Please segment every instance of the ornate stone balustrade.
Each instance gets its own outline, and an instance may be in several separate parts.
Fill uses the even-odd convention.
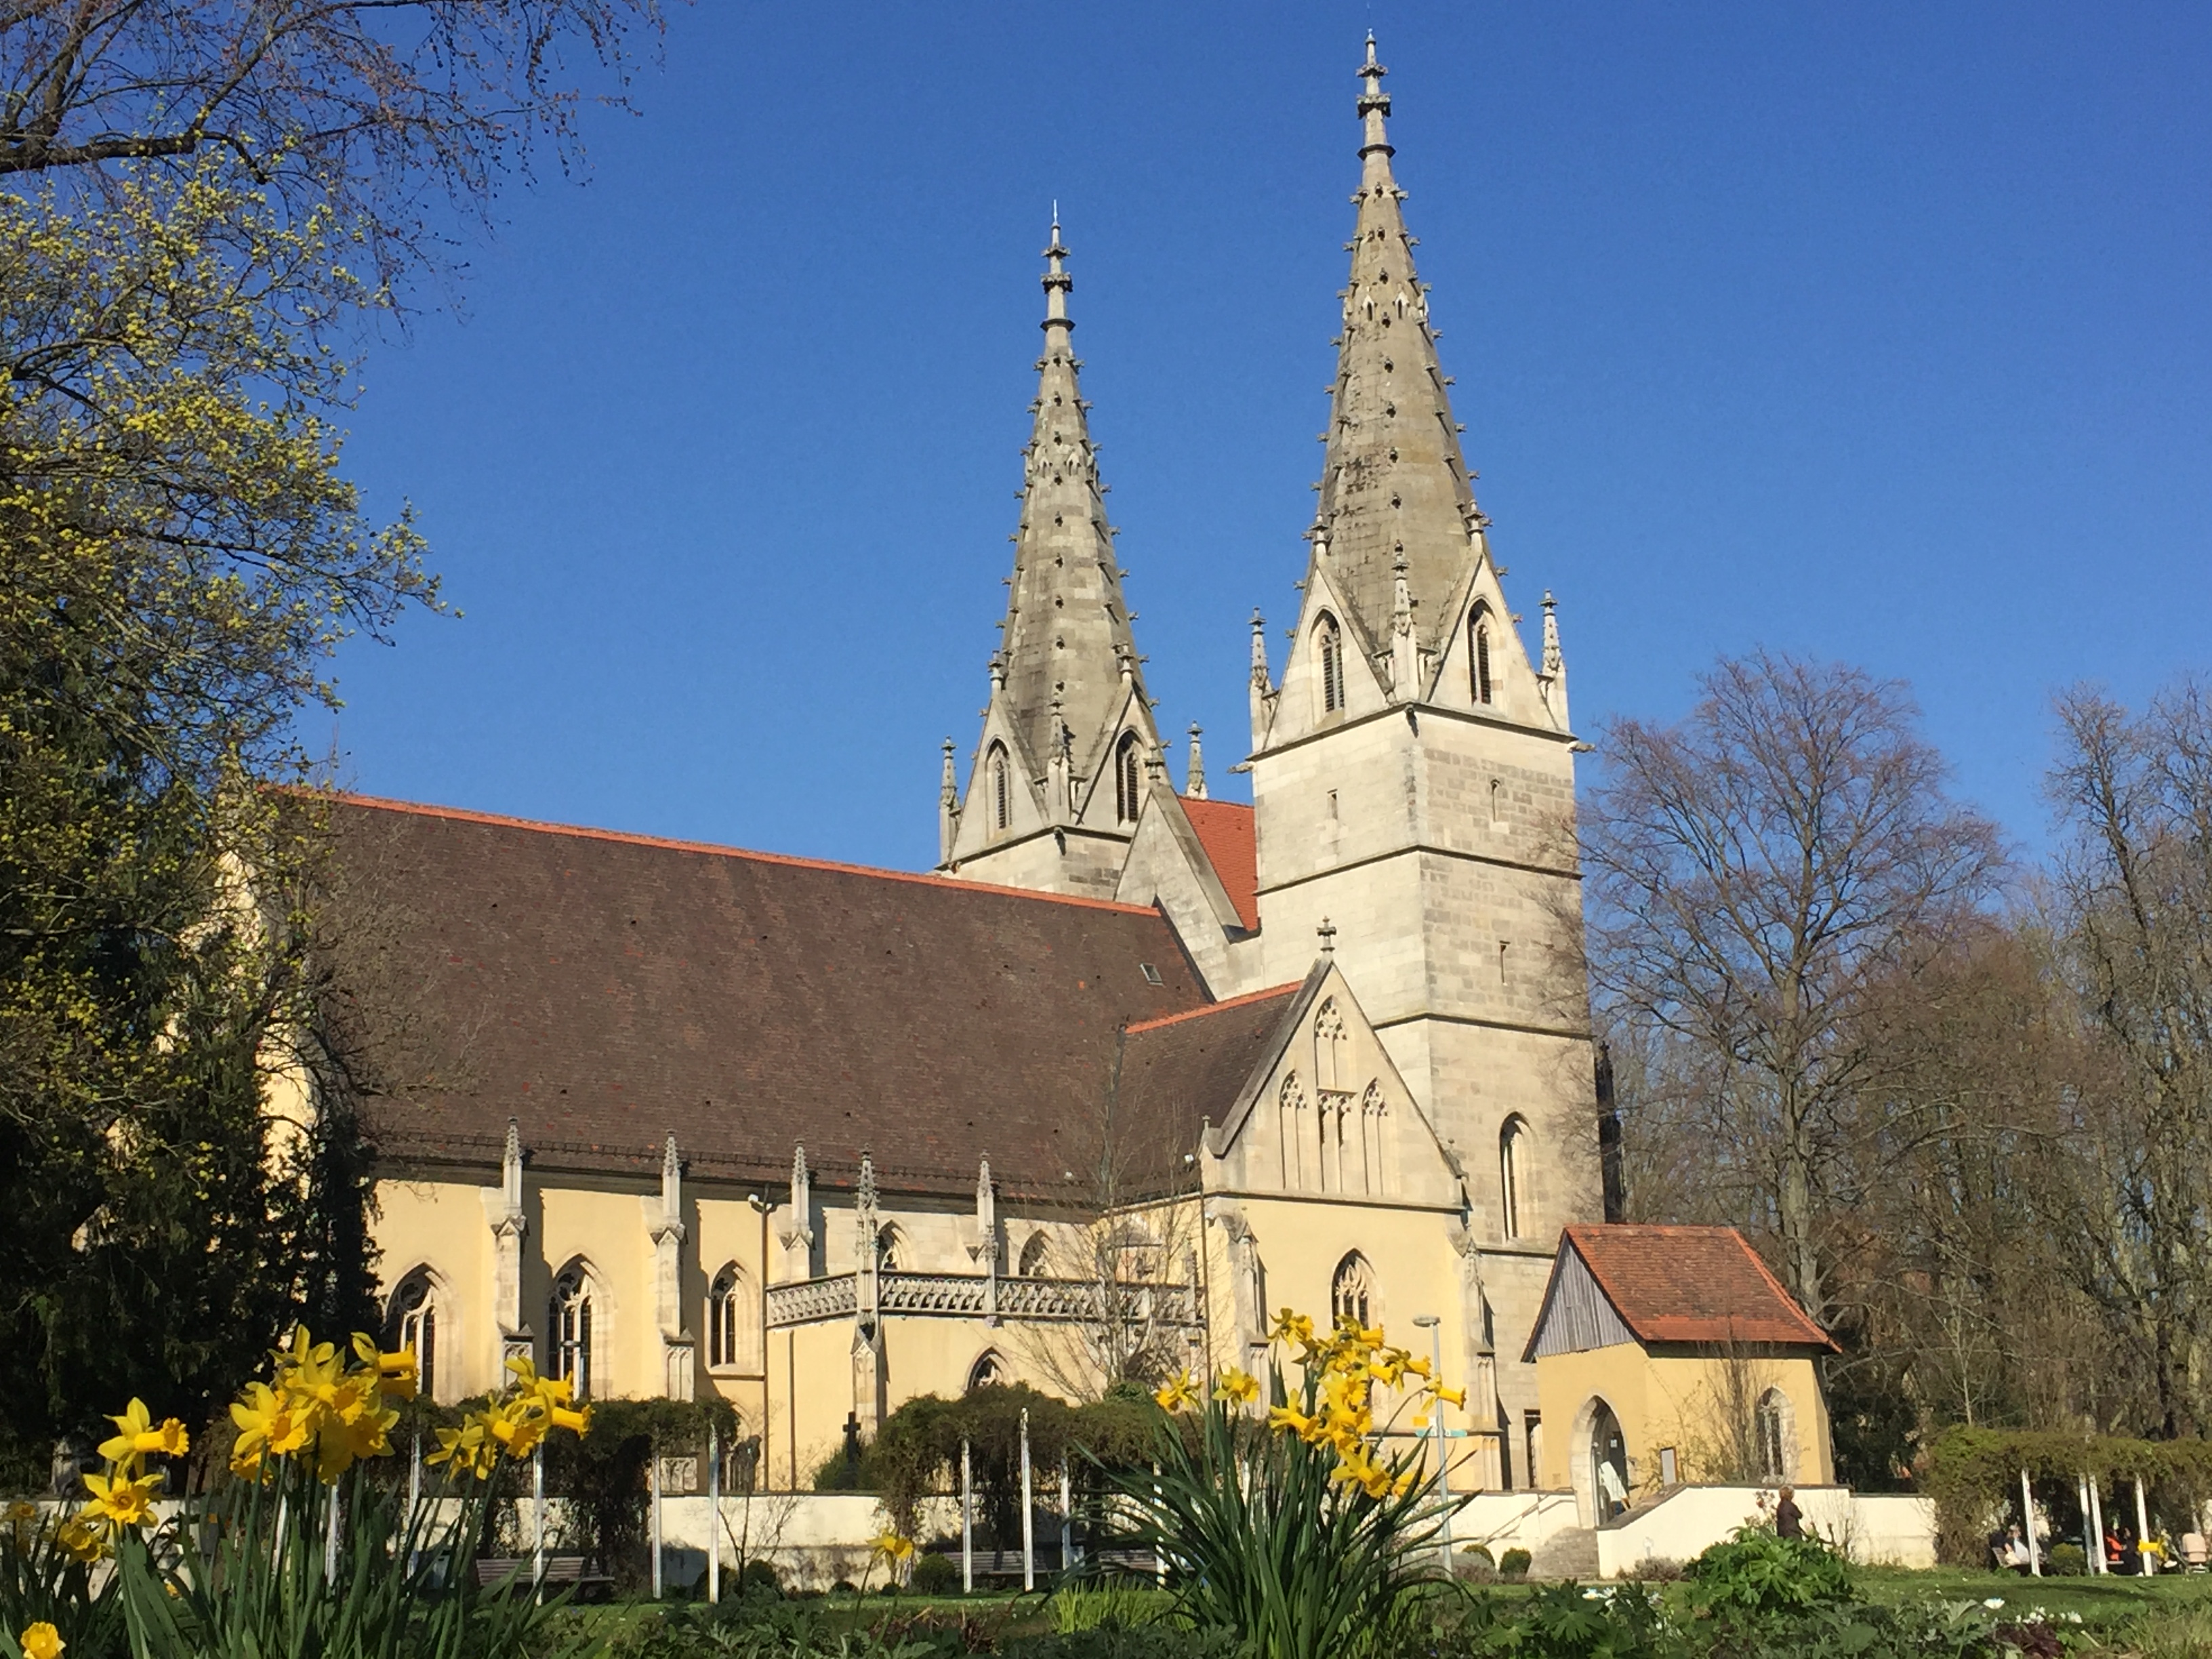
[[[885,1315],[982,1318],[988,1315],[989,1278],[981,1274],[884,1273],[878,1280],[879,1307]],[[1100,1320],[1102,1287],[1090,1280],[1003,1277],[998,1281],[996,1309],[999,1317],[1050,1322],[1081,1322]],[[858,1310],[855,1276],[846,1274],[769,1287],[768,1294],[768,1325],[773,1329],[851,1316]],[[1123,1285],[1115,1292],[1119,1316],[1134,1322],[1150,1319],[1170,1328],[1197,1324],[1196,1301],[1188,1285]]]

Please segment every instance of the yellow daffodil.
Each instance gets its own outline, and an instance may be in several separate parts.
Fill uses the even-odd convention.
[[[112,1417],[119,1432],[100,1444],[99,1454],[116,1468],[136,1473],[147,1455],[184,1455],[189,1448],[189,1438],[182,1423],[173,1417],[155,1425],[143,1401],[133,1398],[125,1413]]]
[[[67,1644],[52,1622],[40,1621],[31,1624],[23,1630],[18,1638],[18,1644],[24,1659],[57,1659]]]
[[[143,1525],[151,1516],[151,1503],[161,1479],[158,1474],[134,1479],[112,1478],[87,1474],[81,1478],[93,1501],[80,1513],[80,1519],[96,1519],[98,1522],[111,1527]]]
[[[264,1455],[286,1455],[304,1447],[311,1427],[308,1415],[295,1412],[287,1400],[278,1395],[268,1384],[257,1381],[247,1384],[240,1400],[232,1404],[229,1413],[240,1431],[232,1455],[233,1472],[247,1475],[258,1469]]]
[[[355,1352],[365,1369],[377,1376],[380,1391],[398,1400],[411,1400],[416,1397],[419,1369],[415,1351],[411,1346],[395,1352],[384,1352],[372,1338],[364,1333],[356,1333],[353,1341]]]
[[[593,1408],[587,1404],[579,1410],[556,1405],[550,1413],[552,1427],[571,1430],[580,1437],[589,1434]]]
[[[1230,1367],[1223,1370],[1218,1376],[1214,1394],[1215,1400],[1245,1405],[1255,1403],[1260,1398],[1261,1389],[1257,1379],[1237,1367]]]
[[[902,1565],[912,1558],[916,1547],[912,1539],[891,1531],[886,1531],[872,1540],[872,1549],[876,1558],[893,1565]]]
[[[1272,1431],[1291,1432],[1304,1437],[1314,1425],[1314,1419],[1290,1406],[1271,1407],[1267,1419],[1268,1426]]]
[[[1310,1318],[1285,1307],[1280,1310],[1269,1332],[1270,1341],[1295,1341],[1310,1346],[1315,1341],[1315,1329]]]
[[[423,1460],[429,1465],[450,1464],[453,1473],[481,1480],[489,1477],[496,1466],[498,1448],[489,1438],[481,1413],[471,1415],[459,1429],[439,1428],[435,1431],[440,1447]]]
[[[1155,1401],[1164,1411],[1177,1412],[1187,1409],[1195,1403],[1198,1397],[1195,1383],[1187,1370],[1154,1393]]]
[[[1449,1389],[1440,1385],[1434,1388],[1432,1391],[1437,1399],[1451,1406],[1464,1407],[1466,1395],[1464,1389]]]
[[[98,1561],[106,1553],[102,1535],[86,1524],[81,1517],[70,1517],[61,1523],[56,1534],[57,1541],[66,1553],[82,1565]]]

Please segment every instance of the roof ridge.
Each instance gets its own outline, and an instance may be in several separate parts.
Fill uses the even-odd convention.
[[[1176,1014],[1132,1024],[1123,1028],[1125,1033],[1134,1034],[1203,1017],[1254,1002],[1294,994],[1301,988],[1304,981],[1301,980],[1245,994]]]
[[[519,817],[475,810],[370,796],[352,792],[286,787],[286,793],[373,809],[636,846],[693,853],[927,885],[946,891],[996,895],[1130,915],[1158,915],[1156,908],[944,877],[629,832]]]

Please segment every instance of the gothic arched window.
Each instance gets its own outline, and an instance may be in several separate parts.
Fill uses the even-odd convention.
[[[1116,746],[1115,758],[1117,820],[1130,824],[1137,819],[1140,800],[1139,738],[1133,730],[1124,733]]]
[[[1002,831],[1010,826],[1012,802],[1007,752],[1003,743],[993,743],[986,760],[987,782],[991,805],[992,828]]]
[[[708,1307],[708,1358],[709,1366],[752,1369],[757,1365],[757,1304],[748,1277],[735,1263],[726,1266],[714,1279],[709,1292]]]
[[[1521,1210],[1525,1177],[1524,1164],[1528,1133],[1525,1121],[1517,1115],[1508,1119],[1501,1131],[1499,1139],[1500,1195],[1500,1224],[1503,1236],[1510,1240],[1522,1236]]]
[[[1489,613],[1486,605],[1478,604],[1471,614],[1468,625],[1469,636],[1471,692],[1476,703],[1488,706],[1492,701]]]
[[[971,1393],[981,1389],[1006,1385],[1009,1380],[1008,1369],[1003,1358],[996,1350],[988,1350],[975,1361],[969,1372],[964,1391]]]
[[[1357,1250],[1346,1254],[1334,1272],[1331,1291],[1331,1311],[1333,1322],[1352,1321],[1364,1329],[1371,1326],[1375,1299],[1373,1272],[1366,1258]]]
[[[548,1338],[551,1376],[569,1381],[578,1400],[590,1396],[592,1371],[592,1339],[594,1288],[586,1270],[580,1264],[566,1268],[555,1282],[548,1306]]]
[[[1316,657],[1320,677],[1322,714],[1340,712],[1346,704],[1341,632],[1334,618],[1324,611],[1317,622],[1316,630]]]
[[[885,1224],[878,1231],[876,1239],[877,1266],[878,1272],[888,1273],[902,1271],[901,1260],[904,1241],[896,1224]]]
[[[404,1278],[391,1300],[390,1334],[394,1349],[412,1349],[416,1358],[416,1389],[422,1399],[435,1401],[436,1380],[438,1302],[435,1289],[427,1270],[419,1268]]]
[[[1018,1259],[1017,1275],[1024,1278],[1042,1277],[1047,1263],[1048,1241],[1047,1234],[1041,1229],[1032,1234],[1024,1245]]]
[[[1794,1411],[1789,1398],[1778,1389],[1770,1388],[1758,1400],[1754,1412],[1759,1464],[1758,1478],[1767,1482],[1779,1482],[1792,1478],[1795,1445]]]

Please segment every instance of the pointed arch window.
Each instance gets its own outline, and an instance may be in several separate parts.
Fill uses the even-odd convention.
[[[1123,823],[1133,823],[1138,817],[1140,802],[1139,738],[1132,730],[1124,733],[1116,745],[1115,758],[1117,820]]]
[[[748,1275],[736,1263],[725,1266],[716,1276],[710,1289],[708,1306],[708,1361],[711,1367],[752,1370],[758,1369],[758,1303]]]
[[[1525,1183],[1528,1131],[1525,1120],[1516,1115],[1508,1119],[1499,1133],[1500,1226],[1504,1237],[1513,1240],[1522,1236],[1522,1212]]]
[[[988,1349],[970,1365],[964,1392],[972,1393],[985,1388],[1005,1386],[1010,1380],[1010,1371],[1003,1357],[994,1349]]]
[[[993,829],[1003,831],[1011,826],[1011,783],[1007,752],[1003,744],[994,742],[988,751],[986,766]]]
[[[1324,611],[1317,622],[1316,631],[1316,649],[1323,714],[1341,711],[1345,705],[1345,684],[1341,629],[1334,617]]]
[[[886,1223],[881,1227],[876,1237],[877,1269],[880,1273],[895,1273],[901,1271],[904,1242],[902,1236],[896,1225]]]
[[[592,1375],[594,1286],[582,1266],[568,1267],[556,1281],[549,1300],[547,1324],[550,1375],[570,1382],[577,1400],[589,1398]]]
[[[1017,1272],[1018,1277],[1032,1278],[1042,1276],[1046,1269],[1049,1243],[1046,1232],[1042,1228],[1030,1236],[1023,1247],[1018,1260]]]
[[[438,1300],[434,1285],[426,1269],[418,1268],[403,1279],[392,1298],[388,1327],[394,1350],[413,1349],[416,1362],[416,1389],[422,1399],[436,1400]]]
[[[1331,1291],[1331,1319],[1340,1322],[1349,1319],[1365,1329],[1372,1327],[1376,1303],[1373,1270],[1364,1255],[1356,1250],[1346,1254],[1340,1261],[1333,1276]]]
[[[1471,693],[1475,702],[1481,705],[1492,704],[1493,698],[1491,653],[1490,615],[1486,605],[1478,604],[1471,614],[1468,625]]]
[[[1780,1389],[1770,1388],[1762,1394],[1754,1408],[1759,1465],[1756,1476],[1764,1482],[1780,1482],[1794,1477],[1796,1437],[1792,1403]]]

